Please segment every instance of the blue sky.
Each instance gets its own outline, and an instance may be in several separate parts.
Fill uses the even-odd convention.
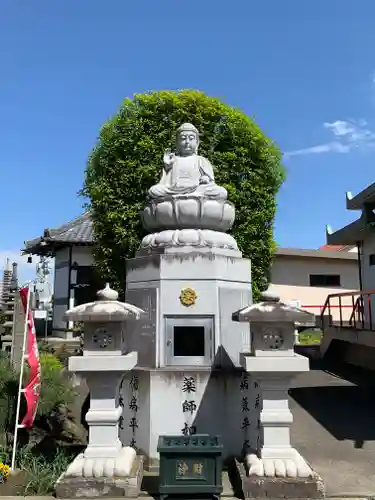
[[[345,210],[345,190],[357,192],[374,181],[375,123],[375,1],[366,0],[360,2],[340,1],[264,0],[260,2],[245,0],[191,0],[184,2],[173,0],[29,0],[1,0],[0,5],[0,43],[1,49],[0,110],[1,228],[0,257],[17,254],[24,240],[39,236],[45,227],[55,227],[80,214],[82,202],[75,194],[82,185],[85,163],[103,122],[116,111],[124,97],[148,90],[194,88],[223,99],[252,116],[267,134],[275,140],[286,155],[287,179],[278,197],[279,207],[276,222],[276,239],[280,246],[315,248],[325,243],[325,223],[338,228],[357,216]]]

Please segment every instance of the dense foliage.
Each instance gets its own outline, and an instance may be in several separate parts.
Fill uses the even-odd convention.
[[[64,407],[73,403],[76,395],[74,390],[67,376],[63,371],[63,365],[54,355],[41,353],[40,357],[42,378],[41,391],[35,425],[37,427],[41,425],[45,427],[47,422],[56,418],[56,413],[60,407]],[[19,379],[19,375],[14,369],[9,359],[5,356],[1,354],[0,359],[0,440],[5,433],[6,441],[11,441],[14,430]],[[22,402],[20,420],[22,419],[25,411],[25,401],[23,397]],[[27,370],[25,370],[25,380],[27,380]]]
[[[41,352],[40,356],[42,377],[41,392],[36,418],[32,429],[20,429],[18,436],[18,444],[16,458],[16,466],[21,472],[17,477],[15,484],[5,483],[9,491],[4,495],[51,495],[54,491],[54,486],[57,479],[62,474],[77,453],[77,441],[72,433],[75,429],[69,419],[68,408],[74,406],[77,396],[69,377],[64,371],[63,365],[57,357],[47,352]],[[0,352],[0,462],[10,464],[11,459],[19,379],[19,375],[14,369],[8,357]],[[21,399],[20,421],[25,413],[25,399]],[[28,375],[26,370],[25,381]]]
[[[284,179],[284,170],[281,164],[281,153],[273,142],[267,138],[251,118],[217,99],[209,97],[200,91],[184,90],[179,92],[165,91],[135,95],[133,99],[125,99],[118,113],[102,127],[98,141],[88,161],[84,187],[81,194],[89,199],[97,241],[95,255],[100,274],[120,289],[124,288],[125,259],[133,256],[144,233],[140,221],[139,212],[144,207],[147,191],[151,186],[159,181],[163,163],[163,153],[166,148],[173,149],[176,129],[184,122],[193,123],[201,133],[199,153],[209,159],[215,168],[215,181],[227,189],[229,198],[236,206],[236,220],[232,233],[244,255],[252,259],[253,290],[255,294],[266,286],[270,264],[274,250],[273,227],[276,208],[276,195]]]

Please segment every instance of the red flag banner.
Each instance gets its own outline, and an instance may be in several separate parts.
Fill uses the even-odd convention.
[[[27,287],[20,289],[19,293],[25,313],[28,312],[26,335],[26,349],[24,355],[24,359],[29,367],[29,373],[28,380],[23,390],[26,399],[27,405],[26,413],[20,425],[26,428],[31,428],[34,422],[37,410],[37,407],[40,395],[41,381],[41,371],[36,334],[32,312],[28,306],[29,296],[29,290]]]

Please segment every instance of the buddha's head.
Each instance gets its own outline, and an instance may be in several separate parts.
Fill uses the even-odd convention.
[[[199,132],[193,124],[185,123],[179,127],[177,131],[176,144],[176,148],[178,153],[182,156],[189,156],[197,153],[198,148],[199,144]]]

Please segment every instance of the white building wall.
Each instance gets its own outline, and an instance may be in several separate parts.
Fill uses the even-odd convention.
[[[285,256],[279,255],[274,258],[271,270],[271,279],[272,283],[279,284],[297,286],[310,287],[309,277],[314,274],[329,275],[341,275],[341,284],[340,288],[347,289],[358,289],[359,276],[358,273],[358,263],[356,259],[352,260],[334,259],[315,257]]]
[[[298,302],[300,306],[306,309],[313,314],[320,315],[328,295],[340,293],[359,290],[359,273],[357,260],[330,259],[317,257],[281,256],[275,256],[271,270],[271,284],[273,288],[280,296],[282,302]],[[341,279],[341,286],[336,288],[320,287],[310,287],[310,274],[332,275],[340,275]],[[349,319],[352,312],[352,297],[346,297],[341,299],[341,316],[344,321]],[[331,299],[331,314],[334,320],[340,320],[340,314],[339,299]]]

